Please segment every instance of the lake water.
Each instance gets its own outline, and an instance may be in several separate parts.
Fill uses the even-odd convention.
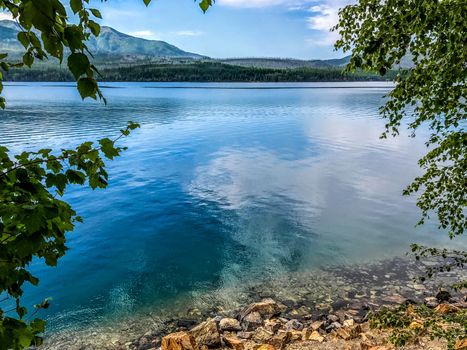
[[[122,143],[129,147],[121,158],[109,163],[110,185],[106,190],[71,189],[65,197],[85,220],[69,237],[69,251],[56,268],[47,268],[39,261],[31,267],[41,280],[40,287],[28,288],[23,302],[29,306],[47,297],[53,297],[53,305],[42,316],[49,319],[49,333],[78,332],[105,324],[109,328],[122,326],[123,319],[164,309],[185,308],[194,300],[202,300],[205,294],[232,301],[241,294],[242,287],[251,282],[339,265],[349,266],[404,255],[410,243],[447,244],[447,240],[434,223],[414,229],[419,213],[412,198],[402,198],[403,187],[418,173],[417,160],[425,151],[423,130],[415,140],[403,134],[395,139],[379,140],[384,124],[377,114],[390,85],[374,83],[253,84],[137,84],[121,83],[103,84],[108,105],[90,101],[82,102],[71,84],[10,84],[4,89],[9,107],[0,113],[0,143],[14,152],[26,149],[72,147],[81,141],[115,136],[128,120],[138,121],[143,126]]]

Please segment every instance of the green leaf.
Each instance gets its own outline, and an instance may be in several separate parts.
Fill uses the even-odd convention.
[[[206,12],[212,4],[213,0],[202,0],[199,5],[200,7],[203,11],[204,12]]]
[[[102,19],[102,16],[99,10],[97,9],[91,8],[90,10],[93,15],[97,18]]]
[[[77,80],[83,75],[86,73],[90,66],[90,63],[88,58],[85,54],[81,53],[72,53],[68,58],[68,67],[74,76]]]
[[[90,97],[94,99],[97,99],[97,84],[95,80],[91,78],[85,77],[78,79],[78,82],[77,87],[82,99],[85,99],[86,97]]]
[[[26,48],[28,48],[30,41],[28,32],[26,32],[22,31],[17,34],[17,38],[20,43]]]
[[[99,24],[89,19],[88,26],[94,36],[99,36],[100,32],[101,29]]]
[[[72,10],[75,14],[83,9],[83,4],[82,0],[70,0],[70,6]]]
[[[67,41],[68,45],[72,52],[83,49],[84,45],[83,43],[84,39],[84,35],[81,28],[75,25],[70,25],[65,28],[64,33],[64,37]]]
[[[101,146],[101,150],[108,159],[113,159],[114,157],[119,155],[119,149],[114,146],[114,142],[107,138],[105,138],[98,141]]]
[[[34,58],[32,54],[29,51],[24,54],[22,59],[24,64],[29,67],[31,67],[34,61]]]

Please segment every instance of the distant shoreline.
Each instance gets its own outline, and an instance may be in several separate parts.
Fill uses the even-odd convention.
[[[124,84],[128,83],[135,84],[165,84],[160,86],[141,86],[141,88],[150,89],[210,89],[217,90],[221,89],[230,90],[272,90],[305,89],[336,89],[334,88],[351,89],[368,88],[373,89],[390,88],[394,87],[394,83],[390,81],[377,81],[371,80],[365,81],[358,80],[354,81],[333,81],[285,82],[244,81],[246,82],[232,81],[204,82],[196,81],[132,81],[109,81],[99,82],[101,89],[123,89],[127,86],[110,86],[105,84]],[[5,81],[3,86],[27,86],[31,84],[37,84],[43,87],[75,87],[76,81]],[[385,83],[385,85],[369,85],[361,86],[330,85],[308,86],[303,84],[313,84],[311,83],[336,84],[369,83]],[[210,84],[244,84],[246,85],[259,84],[272,85],[270,86],[208,86]],[[302,84],[299,86],[271,86],[282,84]],[[185,85],[168,85],[171,84],[200,84],[200,86]],[[201,86],[205,84],[207,86]]]

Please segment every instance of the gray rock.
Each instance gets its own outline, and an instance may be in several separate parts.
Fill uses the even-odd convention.
[[[295,319],[291,319],[293,320],[288,321],[285,326],[287,330],[297,330],[301,331],[303,328],[303,324],[297,320]]]
[[[424,301],[425,305],[430,308],[434,308],[439,305],[437,298],[433,297],[428,297],[424,299]]]

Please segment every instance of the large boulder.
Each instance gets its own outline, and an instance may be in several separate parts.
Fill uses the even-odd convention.
[[[208,347],[217,347],[221,345],[221,338],[217,326],[215,319],[210,319],[206,321],[191,329],[189,332],[194,338],[196,342],[199,346],[205,345]]]
[[[240,322],[236,319],[230,318],[222,318],[219,323],[219,327],[221,331],[239,331],[243,328],[240,326]]]
[[[161,348],[163,350],[198,350],[196,342],[193,336],[186,332],[182,331],[183,332],[172,333],[166,336],[162,339]]]
[[[248,331],[252,331],[261,326],[263,322],[261,315],[259,312],[254,311],[241,318],[241,326],[243,330]]]
[[[248,306],[241,311],[239,317],[241,322],[246,316],[252,313],[256,312],[260,314],[260,315],[263,320],[271,318],[280,314],[281,310],[278,304],[272,299],[268,298],[261,301],[262,302],[253,303]]]

